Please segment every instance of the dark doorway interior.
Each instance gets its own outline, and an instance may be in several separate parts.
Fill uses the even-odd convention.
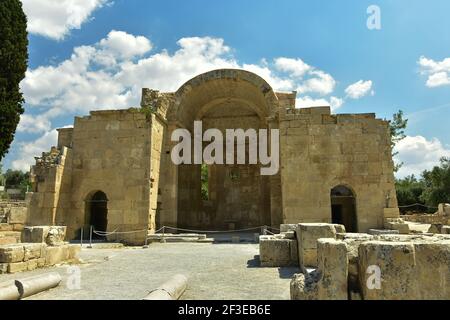
[[[94,194],[89,202],[89,226],[92,226],[96,232],[97,231],[106,232],[107,230],[108,221],[107,218],[108,210],[107,206],[108,200],[105,193],[99,191]]]
[[[347,187],[343,186],[338,186],[333,188],[331,192],[332,218],[332,222],[336,224],[341,224],[345,226],[347,232],[358,232],[357,222],[356,203],[356,199],[354,194],[352,190]]]

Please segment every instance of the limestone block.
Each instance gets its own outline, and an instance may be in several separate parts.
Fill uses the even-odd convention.
[[[419,290],[419,295],[414,299],[427,300],[450,300],[449,279],[450,281],[450,240],[435,243],[418,242],[414,244],[415,250],[416,264],[415,271],[417,286]]]
[[[285,239],[289,239],[293,240],[294,238],[296,241],[296,236],[294,231],[287,231],[289,232],[285,232],[281,234],[283,235]]]
[[[400,212],[399,208],[384,208],[384,217],[385,219],[394,218],[399,218],[400,216]]]
[[[291,282],[290,290],[292,300],[348,300],[348,282],[347,278],[348,268],[347,247],[344,242],[333,239],[320,239],[318,242],[318,269],[310,273],[299,274],[295,276]]]
[[[64,246],[53,247],[49,247],[47,248],[46,257],[46,265],[51,266],[62,263],[68,260],[69,258],[69,252],[68,245],[64,245]]]
[[[34,260],[32,259],[37,259],[41,258],[41,256],[43,249],[42,247],[46,245],[44,244],[37,243],[35,244],[31,243],[33,244],[23,244],[24,248],[24,257],[23,261]]]
[[[447,234],[450,235],[450,226],[443,226],[441,230],[442,235],[443,234]]]
[[[24,260],[24,256],[25,254],[23,245],[19,244],[12,244],[14,245],[9,245],[1,246],[0,249],[0,263],[12,263],[21,262]]]
[[[363,299],[368,300],[389,300],[412,299],[416,296],[416,289],[414,279],[415,275],[412,271],[415,265],[414,246],[412,243],[404,242],[394,242],[371,241],[359,245],[359,272],[360,282]],[[380,286],[377,285],[377,270],[379,270],[381,277]]]
[[[371,235],[377,235],[394,234],[399,234],[399,231],[397,230],[379,229],[371,229],[367,232]]]
[[[338,233],[343,234],[341,233],[346,233],[346,230],[344,225],[334,224],[333,225],[335,229],[335,232]]]
[[[329,238],[336,239],[337,229],[340,233],[345,232],[345,227],[339,225],[316,223],[304,223],[302,224],[298,224],[296,232],[299,252],[298,255],[299,259],[299,263],[301,267],[317,267],[317,240],[324,238]]]
[[[13,224],[13,231],[20,232],[22,232],[24,229],[24,225],[22,224]]]
[[[6,274],[8,271],[8,263],[0,263],[0,274]]]
[[[46,243],[50,246],[62,245],[66,236],[67,227],[63,226],[36,226],[34,227],[25,227],[22,233],[22,242],[27,243]]]
[[[260,253],[260,261],[262,267],[280,267],[289,266],[291,263],[291,257],[290,244],[291,240],[283,239],[278,239],[272,236],[261,236],[259,241]]]
[[[441,234],[442,232],[443,225],[441,224],[432,224],[429,229],[428,232],[428,233],[435,234]]]
[[[50,227],[50,228],[47,235],[46,240],[47,245],[52,246],[57,246],[63,244],[65,239],[66,235],[67,228],[64,226],[65,227],[59,226],[52,226],[54,227]]]
[[[280,232],[283,233],[290,231],[296,231],[297,225],[298,224],[284,224],[280,225]]]
[[[373,239],[374,237],[370,235],[364,234],[359,235],[361,236],[354,236],[344,237],[343,241],[344,241],[347,246],[348,266],[348,277],[349,289],[353,292],[359,291],[359,246],[363,243]]]
[[[9,223],[12,224],[25,224],[27,221],[27,207],[12,207],[10,210],[10,214]]]
[[[438,209],[438,214],[441,215],[446,216],[450,216],[450,204],[439,204]]]
[[[360,247],[360,270],[363,298],[367,300],[450,300],[450,293],[447,280],[450,279],[450,271],[448,261],[450,261],[450,240],[442,240],[438,237],[421,237],[408,242],[396,242],[376,241],[364,243]],[[381,288],[370,290],[366,284],[370,282],[370,276],[367,272],[363,273],[370,265],[379,267],[381,272]]]
[[[71,260],[78,261],[79,257],[79,253],[81,252],[81,247],[78,245],[68,245],[68,252],[69,250],[68,259]]]
[[[27,271],[31,271],[37,269],[38,267],[38,259],[35,259],[27,261]]]
[[[50,227],[46,226],[41,226],[43,227],[25,227],[22,233],[22,242],[27,243],[44,243]]]
[[[37,263],[37,267],[40,268],[41,268],[45,267],[46,263],[46,258],[44,257],[42,258],[36,259]]]
[[[14,237],[0,237],[0,246],[4,245],[15,244],[17,243],[17,239]]]
[[[11,231],[13,231],[13,225],[5,223],[1,223],[0,226],[0,232]]]
[[[28,270],[28,262],[18,262],[14,263],[10,263],[8,266],[8,273],[14,273],[23,272]]]
[[[290,241],[290,257],[291,263],[289,263],[293,266],[299,266],[298,251],[298,245],[297,240],[294,240]]]
[[[394,230],[398,230],[400,234],[408,234],[410,233],[410,229],[408,224],[403,221],[405,220],[401,219],[386,219],[384,225],[385,228],[388,229]]]

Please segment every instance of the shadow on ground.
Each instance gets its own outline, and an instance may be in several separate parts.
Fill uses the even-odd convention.
[[[279,277],[282,279],[289,279],[293,278],[294,275],[299,273],[301,272],[299,268],[297,267],[279,267],[278,269]],[[261,268],[260,257],[259,255],[255,255],[253,259],[247,261],[247,268]]]

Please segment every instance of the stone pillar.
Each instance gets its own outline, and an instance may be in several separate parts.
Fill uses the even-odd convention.
[[[279,228],[280,225],[283,224],[283,207],[282,198],[281,175],[281,140],[279,144],[280,148],[280,164],[279,162],[280,167],[278,173],[270,177],[270,205],[271,223],[272,227]],[[268,119],[268,124],[269,134],[271,129],[279,129],[278,119],[272,117]],[[271,140],[268,140],[270,145]]]
[[[178,143],[171,141],[172,132],[179,127],[172,123],[168,125],[166,144],[167,147],[163,156],[164,158],[164,164],[165,170],[162,170],[161,175],[162,185],[164,186],[162,192],[162,202],[161,215],[159,220],[161,225],[158,227],[167,226],[171,226],[176,227],[178,224],[178,167],[171,161],[171,154],[173,147]]]

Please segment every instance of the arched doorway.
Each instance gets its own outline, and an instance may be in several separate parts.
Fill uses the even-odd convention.
[[[342,185],[334,187],[331,191],[332,220],[333,223],[337,224],[341,224],[345,226],[347,232],[358,232],[357,222],[356,203],[356,198],[354,192],[348,187]]]
[[[107,197],[105,193],[101,191],[97,191],[91,196],[90,196],[86,202],[86,223],[88,227],[92,226],[95,231],[107,232],[108,220],[107,218],[108,214],[108,201]]]
[[[244,140],[239,142],[235,139],[235,151],[238,145],[244,145],[246,161],[238,163],[236,152],[234,161],[224,161],[213,164],[184,164],[175,167],[174,184],[177,189],[175,197],[177,219],[177,226],[183,228],[206,230],[232,230],[259,227],[263,225],[272,225],[271,183],[274,179],[261,175],[261,165],[249,162],[250,133]],[[212,71],[198,76],[184,84],[177,92],[175,102],[167,112],[167,118],[173,129],[184,128],[195,138],[195,122],[201,122],[201,128],[197,131],[201,137],[210,128],[221,132],[225,142],[227,130],[252,130],[257,134],[261,129],[270,130],[269,119],[277,110],[277,98],[269,84],[259,76],[243,70],[225,69]],[[203,142],[204,149],[210,142]],[[195,141],[191,141],[191,145],[195,147]]]

